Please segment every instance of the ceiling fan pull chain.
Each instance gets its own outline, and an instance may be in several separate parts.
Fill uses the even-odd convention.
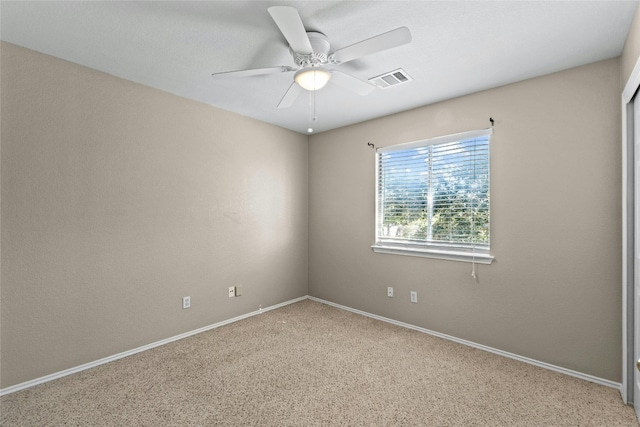
[[[315,90],[312,94],[313,98],[313,122],[315,123],[316,119],[317,121],[316,106],[316,93]]]
[[[314,127],[316,119],[317,119],[316,115],[315,102],[315,91],[309,91],[309,126],[307,131],[308,133],[312,133],[314,131]]]

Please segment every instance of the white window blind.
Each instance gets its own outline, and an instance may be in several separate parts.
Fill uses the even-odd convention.
[[[441,254],[458,253],[488,254],[490,241],[489,217],[490,211],[489,146],[492,128],[490,128],[381,148],[377,150],[376,241],[374,249],[401,249],[411,252],[429,251]]]

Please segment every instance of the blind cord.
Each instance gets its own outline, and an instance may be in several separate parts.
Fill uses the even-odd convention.
[[[476,249],[475,223],[475,214],[472,208],[472,221],[471,226],[472,236],[472,269],[471,276],[477,283],[476,265],[475,261]],[[477,185],[476,178],[476,146],[474,143],[473,154],[473,186]],[[474,197],[476,204],[476,210],[478,201],[477,198],[476,189],[474,186]],[[490,119],[493,125],[493,119]]]
[[[476,267],[475,258],[475,245],[474,245],[472,261],[472,268],[471,277],[477,281]]]
[[[472,219],[472,244],[473,242],[472,251],[472,268],[471,277],[477,282],[476,264],[475,260],[476,250],[475,225],[475,215]],[[475,179],[476,157],[476,148],[474,144],[473,160],[474,174],[474,181]],[[495,121],[491,116],[489,119],[491,127],[494,127]],[[476,201],[477,204],[477,198]]]

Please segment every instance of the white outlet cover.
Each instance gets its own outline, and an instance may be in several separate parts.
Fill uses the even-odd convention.
[[[388,297],[392,297],[394,296],[394,292],[393,287],[388,287],[387,291],[387,295]]]
[[[183,309],[187,309],[190,308],[190,296],[186,296],[182,298],[182,305]]]
[[[230,297],[234,297],[236,296],[235,293],[235,287],[229,287],[228,293],[229,291],[229,297],[232,298]]]
[[[410,299],[412,303],[417,303],[417,292],[415,291],[411,291],[410,294]]]

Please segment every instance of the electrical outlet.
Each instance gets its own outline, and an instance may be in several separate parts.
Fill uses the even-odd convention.
[[[387,290],[387,295],[388,297],[392,297],[394,296],[394,292],[393,287],[388,287]]]
[[[418,302],[417,293],[416,291],[411,291],[410,294],[410,300],[412,303],[416,303]]]
[[[229,287],[228,291],[229,293],[229,298],[235,297],[236,296],[235,287]]]
[[[190,296],[186,296],[182,298],[182,307],[183,309],[187,309],[190,308]]]

